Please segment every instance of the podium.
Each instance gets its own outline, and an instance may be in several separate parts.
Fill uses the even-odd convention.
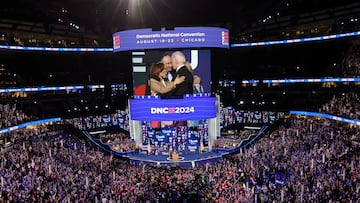
[[[177,153],[172,153],[172,160],[178,160],[179,158],[179,154]]]

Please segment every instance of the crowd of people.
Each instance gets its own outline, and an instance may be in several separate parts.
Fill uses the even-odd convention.
[[[20,110],[17,109],[16,104],[10,105],[12,104],[0,104],[0,129],[1,129],[14,126],[27,121],[31,120],[31,117],[26,115],[25,113]]]
[[[262,125],[271,124],[273,123],[285,115],[285,113],[284,112],[262,111],[253,111],[237,110],[233,107],[229,106],[224,108],[221,103],[220,110],[220,124],[222,127],[226,127],[233,124],[237,124],[241,123],[246,124],[257,124]]]
[[[91,116],[83,117],[68,119],[67,121],[73,125],[76,129],[83,130],[87,130],[105,127],[118,126],[123,129],[129,131],[130,128],[129,123],[128,109],[124,109],[126,110],[116,110],[115,113],[111,114],[102,115],[96,116]]]
[[[99,136],[101,143],[107,145],[114,151],[123,153],[124,152],[132,152],[136,150],[136,144],[130,137],[130,136],[124,133],[111,133],[107,134],[103,134]]]
[[[235,129],[234,130],[230,130],[224,131],[221,132],[221,138],[236,140],[241,140],[247,138],[249,135],[254,134],[258,131],[255,129],[245,129],[241,130]]]
[[[39,136],[48,136],[58,133],[56,132],[61,132],[65,129],[64,125],[54,125],[56,124],[48,125],[44,124],[40,124],[38,125],[33,126],[26,128],[22,128],[1,134],[0,135],[0,148],[5,148],[10,147],[14,145],[23,143],[31,140],[34,139],[36,140]],[[68,124],[67,129],[71,128]]]
[[[39,47],[103,47],[105,42],[101,42],[97,39],[91,39],[87,38],[83,39],[79,39],[71,37],[55,37],[51,35],[45,36],[47,35],[38,35],[34,34],[30,35],[26,33],[17,33],[11,32],[7,33],[1,32],[0,35],[0,45],[24,46]]]
[[[360,76],[360,57],[359,59],[360,53],[360,48],[359,41],[354,41],[353,45],[347,50],[344,57],[339,65],[339,70],[338,70],[341,74],[343,76],[349,77]]]
[[[173,202],[187,200],[193,200],[197,201],[205,198],[211,200],[212,191],[210,190],[207,175],[202,168],[187,170],[177,168],[167,169],[145,166],[131,165],[125,161],[115,158],[111,155],[105,155],[97,150],[86,147],[74,147],[73,140],[65,135],[49,137],[38,137],[38,140],[14,146],[1,152],[1,169],[0,173],[1,183],[1,189],[0,198],[5,202],[126,202]],[[212,179],[217,178],[221,173],[219,165],[211,170],[215,174]],[[222,180],[228,189],[231,189],[230,181]],[[207,171],[213,168],[209,165]]]
[[[237,160],[239,160],[245,173],[250,175],[253,183],[256,185],[255,192],[256,198],[262,202],[279,202],[283,201],[288,202],[317,202],[357,202],[360,198],[360,179],[358,166],[360,162],[359,145],[354,145],[351,141],[352,136],[358,137],[360,132],[358,128],[350,128],[349,126],[330,121],[298,118],[293,120],[291,127],[281,129],[277,130],[270,135],[263,138],[243,154],[237,155]]]
[[[322,112],[342,117],[358,120],[360,120],[360,105],[359,107],[360,99],[360,94],[356,92],[351,92],[347,93],[343,93],[339,95],[334,95],[332,99],[321,107],[319,110]]]
[[[360,163],[359,145],[353,143],[352,139],[359,137],[360,133],[359,129],[332,121],[300,118],[293,118],[290,127],[283,126],[267,135],[248,149],[242,149],[238,154],[229,156],[218,162],[191,169],[171,168],[161,168],[143,165],[132,165],[128,162],[103,153],[97,149],[87,146],[76,145],[74,139],[60,132],[58,136],[39,135],[1,151],[0,186],[1,190],[0,197],[5,202],[85,202],[89,201],[100,202],[249,202],[312,202],[316,201],[333,202],[355,202],[360,199],[360,171],[358,167]]]
[[[105,143],[109,143],[107,144],[113,143],[124,142],[128,142],[130,140],[130,136],[125,134],[126,133],[111,133],[107,134],[102,134],[99,136],[102,142]]]
[[[225,139],[221,138],[223,139],[218,139],[214,141],[214,148],[217,149],[231,149],[239,147],[241,143],[241,141],[234,140],[230,139]]]
[[[214,141],[214,148],[217,149],[233,149],[238,147],[241,145],[242,141],[250,137],[250,135],[253,135],[257,133],[257,131],[255,130],[251,130],[245,129],[240,131],[236,130],[228,130],[227,132],[223,132],[221,133],[221,137]]]

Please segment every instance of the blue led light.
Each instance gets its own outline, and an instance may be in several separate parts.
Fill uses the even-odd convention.
[[[316,117],[320,117],[332,120],[334,120],[351,124],[360,126],[360,121],[356,120],[352,120],[347,118],[344,118],[332,115],[321,113],[314,112],[298,111],[291,110],[290,113],[290,114],[295,115],[300,115]]]
[[[292,39],[287,40],[271,41],[262,42],[244,43],[236,44],[232,44],[229,46],[233,48],[238,47],[242,47],[261,46],[275,45],[282,44],[287,44],[303,42],[318,41],[326,40],[331,39],[335,39],[347,37],[358,36],[360,35],[360,31],[356,31],[356,32],[345,33],[341,34],[332,35],[313,37],[306,38]]]
[[[59,117],[55,118],[52,118],[40,120],[34,121],[32,121],[15,126],[10,127],[3,129],[0,130],[0,134],[2,134],[13,131],[19,129],[34,125],[36,125],[50,122],[54,122],[61,121],[61,118]]]
[[[270,84],[274,83],[278,84],[285,83],[283,84],[290,83],[319,83],[330,82],[338,83],[353,82],[360,82],[360,77],[356,77],[358,78],[323,78],[299,79],[285,79],[267,80],[263,80],[263,83],[266,84]]]
[[[4,93],[21,92],[33,92],[48,91],[52,91],[69,90],[80,90],[84,89],[84,86],[60,86],[58,87],[43,87],[25,88],[12,88],[0,89],[0,93]]]
[[[19,46],[1,45],[0,44],[0,49],[14,50],[29,51],[34,51],[59,52],[113,52],[113,48],[61,48],[43,47],[33,47]]]

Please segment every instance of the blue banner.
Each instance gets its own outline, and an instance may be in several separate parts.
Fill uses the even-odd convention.
[[[199,96],[195,97],[184,97],[184,99],[160,99],[159,97],[146,96],[142,97],[138,97],[130,100],[130,116],[132,120],[151,121],[163,121],[170,120],[174,121],[183,120],[194,120],[207,119],[216,117],[216,98],[204,96],[204,97]]]
[[[229,48],[229,33],[228,29],[223,28],[211,27],[175,27],[174,30],[167,30],[163,29],[160,31],[154,31],[151,29],[140,29],[130,30],[118,32],[113,34],[113,46],[114,52],[133,50],[159,49],[178,48],[199,48],[204,47],[225,48]]]

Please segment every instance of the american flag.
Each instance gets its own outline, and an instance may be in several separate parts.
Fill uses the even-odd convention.
[[[113,36],[113,45],[114,49],[120,48],[120,35],[117,35]]]
[[[222,44],[225,45],[229,45],[229,32],[222,31]]]

